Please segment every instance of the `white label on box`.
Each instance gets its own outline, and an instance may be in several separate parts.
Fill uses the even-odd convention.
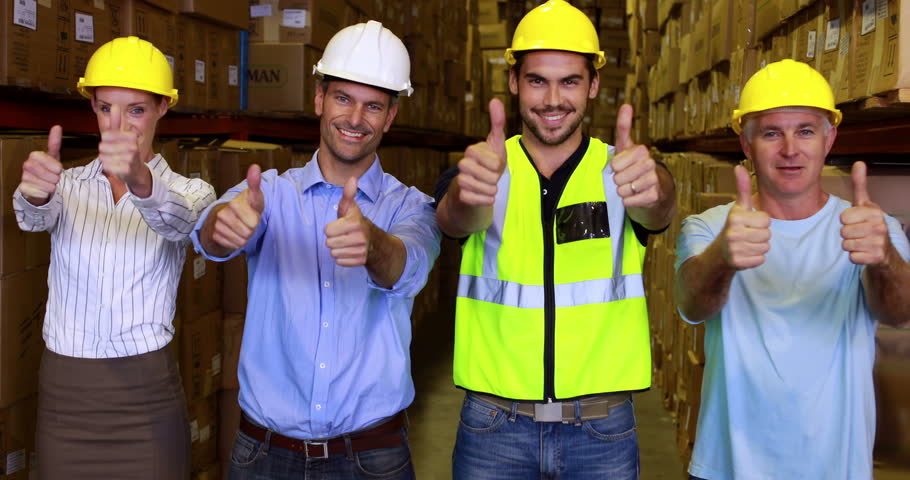
[[[861,35],[865,35],[875,30],[876,14],[875,10],[876,10],[875,0],[864,0],[862,6],[862,18]]]
[[[888,0],[877,0],[877,12],[878,18],[883,20],[889,18],[888,9]]]
[[[25,469],[26,465],[26,453],[24,448],[19,450],[8,453],[6,457],[6,469],[5,474],[12,474]]]
[[[202,177],[200,172],[190,172],[188,176],[193,179],[201,179]]]
[[[228,85],[233,86],[239,86],[239,67],[236,65],[228,65]]]
[[[807,44],[808,42],[806,54],[807,58],[814,58],[815,56],[817,36],[815,29],[808,32]]]
[[[474,99],[473,93],[469,92],[466,92],[465,95],[465,102],[467,103],[471,103],[475,100]]]
[[[201,442],[205,442],[208,441],[211,436],[211,427],[212,426],[208,425],[199,430],[200,431],[199,438]]]
[[[194,77],[196,82],[201,83],[205,83],[205,62],[202,60],[194,59],[195,69],[195,73]]]
[[[191,442],[195,442],[199,440],[199,432],[198,421],[194,419],[190,422],[191,436]]]
[[[175,68],[174,65],[174,57],[171,55],[164,54],[169,64],[172,71],[173,72]]]
[[[221,372],[222,366],[222,357],[221,353],[218,353],[213,356],[211,361],[212,369],[212,377],[219,375]]]
[[[194,279],[198,279],[197,280],[206,274],[206,261],[204,257],[199,255],[194,258],[193,262],[194,274]]]
[[[93,3],[95,8],[99,10],[105,10],[105,1],[103,0],[94,0]]]
[[[265,4],[261,5],[250,5],[250,18],[268,17],[272,15],[271,4]]]
[[[35,0],[14,0],[13,11],[13,24],[22,26],[33,30],[37,30],[37,5]]]
[[[824,50],[829,51],[837,48],[839,40],[840,34],[840,19],[833,19],[828,22],[825,40],[825,45]]]
[[[741,87],[738,85],[734,87],[734,101],[736,105],[738,105],[740,100]]]
[[[76,12],[75,16],[76,28],[76,40],[89,43],[94,43],[93,20],[93,16]]]
[[[285,27],[294,28],[305,28],[307,25],[307,10],[303,9],[286,9],[282,11],[282,20],[281,25]]]

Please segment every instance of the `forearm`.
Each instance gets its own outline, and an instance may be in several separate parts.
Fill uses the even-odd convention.
[[[865,292],[867,302],[872,313],[884,324],[900,328],[910,328],[910,295],[905,294],[910,290],[910,264],[903,260],[893,245],[889,245],[885,262],[879,265],[867,267],[864,274]]]
[[[632,220],[651,231],[657,231],[661,230],[669,225],[676,212],[676,197],[674,181],[669,171],[665,167],[658,166],[655,171],[658,178],[658,201],[653,207],[634,207],[628,209],[628,214]]]
[[[437,222],[441,231],[452,238],[463,238],[480,231],[486,230],[492,222],[493,212],[493,206],[479,206],[467,205],[458,198],[460,189],[457,183],[453,181],[449,190],[443,198],[437,208]]]
[[[682,313],[691,322],[702,322],[718,314],[727,302],[731,283],[736,271],[727,266],[722,257],[719,246],[713,242],[704,252],[685,261],[678,269],[675,276],[673,293],[675,302]]]
[[[234,252],[234,250],[219,244],[214,240],[214,235],[218,212],[227,206],[227,202],[217,205],[212,208],[205,220],[202,227],[199,231],[199,242],[206,254],[212,257],[224,258],[228,256]]]
[[[371,236],[370,249],[367,255],[366,267],[367,271],[374,283],[386,289],[391,289],[398,281],[404,271],[407,259],[407,252],[404,243],[398,238],[389,234],[370,222]]]
[[[139,192],[133,191],[133,185],[129,185],[130,191],[134,194],[133,201],[152,230],[170,241],[182,241],[191,232],[205,208],[215,200],[214,189],[207,183],[201,180],[178,177],[168,182],[156,175],[151,175],[152,182],[145,197],[140,196]]]

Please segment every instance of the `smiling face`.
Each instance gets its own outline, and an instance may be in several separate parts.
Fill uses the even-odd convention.
[[[97,118],[99,129],[105,131],[110,129],[112,113],[120,116],[121,130],[128,130],[138,135],[140,156],[145,162],[153,157],[152,146],[158,121],[167,111],[168,103],[166,98],[145,91],[119,87],[96,87],[94,93],[91,104]]]
[[[528,140],[549,146],[559,145],[571,139],[580,138],[582,132],[579,128],[584,116],[588,99],[595,98],[599,84],[599,76],[591,77],[587,63],[590,61],[580,54],[569,52],[548,50],[529,52],[525,54],[518,69],[512,69],[510,73],[510,89],[513,94],[518,94],[520,113],[523,123],[523,132]]]
[[[836,128],[828,126],[824,112],[816,109],[802,108],[763,112],[746,119],[746,128],[740,138],[743,151],[755,167],[760,196],[773,201],[784,201],[796,199],[822,199],[825,195],[821,188],[820,182],[822,167],[836,137]]]
[[[326,84],[320,82],[315,99],[316,114],[320,116],[320,153],[332,157],[327,159],[349,164],[355,164],[365,160],[371,162],[384,133],[388,131],[398,111],[398,105],[393,103],[390,95],[376,88],[357,83],[340,80],[331,80]]]

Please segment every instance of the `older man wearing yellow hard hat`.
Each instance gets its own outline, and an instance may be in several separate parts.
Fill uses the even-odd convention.
[[[820,171],[835,140],[842,113],[835,108],[832,91],[825,79],[808,65],[790,59],[772,63],[753,75],[743,88],[738,109],[733,112],[732,125],[740,137],[741,148],[754,167],[757,191],[753,194],[750,174],[743,166],[736,166],[738,200],[685,219],[678,242],[674,298],[686,322],[706,324],[706,363],[694,453],[688,469],[693,478],[715,480],[744,478],[872,479],[872,446],[875,435],[875,405],[872,377],[877,324],[906,326],[910,317],[910,246],[897,221],[872,202],[867,186],[865,163],[858,161],[852,166],[853,199],[842,199],[823,191]]]
[[[620,109],[615,146],[584,134],[581,127],[588,100],[597,96],[600,69],[605,63],[594,27],[586,15],[563,0],[551,0],[530,11],[518,25],[506,57],[510,66],[510,90],[519,100],[523,134],[505,139],[503,104],[494,100],[490,105],[492,129],[487,141],[469,147],[456,169],[446,173],[439,182],[437,218],[443,232],[464,242],[456,311],[454,381],[467,391],[455,446],[453,473],[455,479],[636,478],[639,470],[638,447],[631,393],[649,388],[651,381],[650,341],[642,272],[647,237],[666,228],[675,212],[674,182],[668,170],[651,159],[646,147],[634,144],[630,136],[632,109],[627,104]]]
[[[22,179],[12,199],[19,226],[26,231],[48,231],[53,241],[48,280],[49,292],[43,334],[47,349],[42,358],[39,378],[37,445],[39,479],[145,478],[150,480],[188,478],[190,443],[186,408],[179,374],[169,344],[173,338],[176,289],[184,262],[188,235],[202,210],[215,199],[213,188],[202,180],[186,178],[172,171],[164,158],[151,150],[157,123],[179,96],[173,86],[171,69],[164,55],[150,43],[132,36],[105,43],[93,54],[76,88],[91,101],[101,135],[98,157],[85,166],[64,170],[60,160],[62,128],[51,128],[46,151],[33,151],[23,165]]]
[[[230,479],[413,479],[405,410],[415,398],[410,369],[411,310],[439,252],[439,235],[429,197],[383,172],[376,149],[399,111],[398,96],[411,94],[409,57],[402,41],[376,21],[346,27],[332,37],[314,71],[320,78],[315,97],[316,112],[320,117],[320,147],[306,166],[282,172],[251,166],[245,181],[231,189],[207,211],[194,230],[193,241],[212,260],[223,261],[245,252],[249,267],[249,298],[239,366],[241,424],[232,449]]]

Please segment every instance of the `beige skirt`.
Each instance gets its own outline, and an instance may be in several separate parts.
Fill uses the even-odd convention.
[[[166,348],[137,356],[108,359],[90,359],[67,357],[45,350],[39,372],[38,414],[36,441],[38,478],[51,480],[146,479],[188,479],[190,471],[190,436],[185,399],[179,374],[171,348]]]

